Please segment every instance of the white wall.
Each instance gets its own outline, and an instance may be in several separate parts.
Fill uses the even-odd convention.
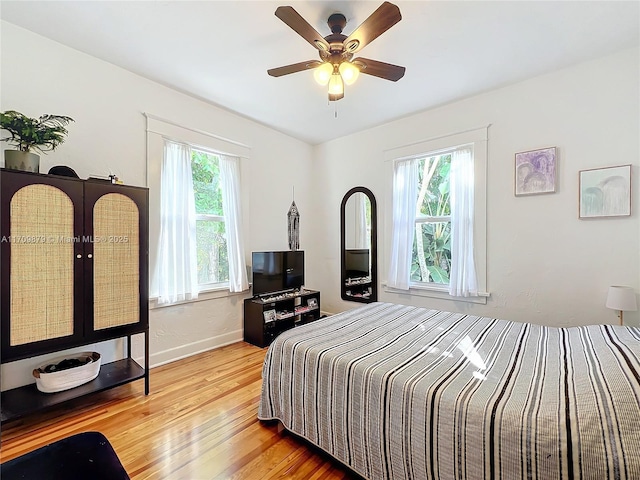
[[[640,125],[638,49],[633,49],[450,104],[312,148],[306,144],[237,115],[195,99],[2,21],[0,110],[15,109],[33,117],[48,112],[74,117],[67,142],[41,159],[41,172],[61,163],[73,167],[82,178],[114,172],[128,184],[144,185],[146,176],[144,111],[251,147],[251,158],[242,165],[243,187],[250,190],[245,208],[247,257],[252,250],[287,249],[286,216],[291,200],[291,186],[296,186],[296,202],[301,212],[301,247],[307,251],[306,284],[322,291],[322,310],[334,312],[359,306],[339,299],[339,205],[348,189],[360,185],[370,188],[378,200],[380,265],[386,248],[382,241],[388,177],[384,176],[383,151],[396,147],[492,123],[489,133],[487,228],[489,300],[485,306],[379,292],[381,300],[553,325],[616,323],[615,313],[603,307],[608,285],[627,284],[638,290],[640,278],[638,195],[634,195],[631,218],[577,220],[577,181],[579,169],[633,163],[633,192],[639,192]],[[152,366],[242,338],[242,294],[150,311]],[[559,147],[559,177],[557,194],[515,198],[513,194],[513,153],[548,146]],[[37,358],[2,366],[2,390],[30,382],[29,371],[42,360]],[[121,345],[110,342],[97,347],[108,359],[117,355]],[[625,318],[638,325],[638,314],[625,314]]]
[[[304,143],[240,116],[198,100],[5,22],[1,22],[1,77],[0,106],[1,111],[14,109],[32,117],[47,113],[68,115],[76,120],[70,125],[68,140],[54,152],[41,156],[41,172],[46,173],[52,165],[69,165],[82,177],[115,173],[129,185],[146,185],[146,153],[145,112],[249,146],[251,150],[250,159],[242,165],[242,187],[248,200],[243,207],[246,227],[245,247],[249,264],[251,250],[288,249],[286,214],[290,206],[292,187],[296,187],[296,202],[301,212],[301,248],[310,247],[311,233],[311,215],[310,170],[313,149]],[[155,309],[150,312],[150,338],[151,366],[226,343],[242,339],[242,295],[234,295],[178,306]],[[35,358],[2,366],[2,390],[30,382],[30,371],[44,359]],[[110,343],[99,348],[107,361],[118,354],[121,346]],[[156,248],[154,238],[149,248]],[[142,353],[136,348],[136,356]]]
[[[380,290],[379,300],[558,326],[617,322],[616,313],[604,307],[608,285],[628,285],[639,291],[640,169],[639,52],[636,48],[529,80],[398,120],[385,125],[316,146],[313,173],[317,187],[314,200],[317,219],[312,235],[318,245],[308,267],[313,284],[321,290],[323,310],[338,312],[359,305],[340,300],[339,287],[339,208],[343,195],[352,187],[362,185],[372,190],[378,202],[379,250],[378,265],[383,266],[383,256],[388,249],[382,232],[390,227],[384,217],[389,181],[383,162],[384,151],[397,147],[490,124],[489,139],[487,206],[487,280],[491,296],[485,305],[393,294]],[[587,220],[578,220],[578,171],[583,169],[632,163],[632,217]],[[514,153],[550,146],[557,146],[559,151],[557,193],[515,198],[514,193]],[[627,324],[638,325],[638,313],[626,313]],[[385,271],[379,271],[381,281],[385,280]]]

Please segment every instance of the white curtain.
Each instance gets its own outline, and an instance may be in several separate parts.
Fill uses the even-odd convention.
[[[452,262],[450,275],[449,294],[453,296],[463,297],[478,296],[478,291],[476,271],[474,259],[474,243],[473,239],[474,221],[474,171],[473,152],[471,148],[462,148],[455,151],[452,156],[450,177],[451,205],[451,254]]]
[[[165,140],[161,179],[161,218],[159,246],[156,270],[156,282],[158,286],[158,304],[169,303],[198,298],[197,260],[196,255],[196,218],[191,163],[191,150],[188,146]]]
[[[223,203],[229,266],[229,292],[241,292],[249,288],[244,253],[244,245],[242,235],[241,200],[240,189],[240,162],[238,157],[219,155]]]
[[[363,192],[358,192],[354,195],[355,203],[355,248],[360,249],[366,249],[370,248],[370,236],[367,227],[366,207],[367,207],[368,198]]]
[[[416,214],[416,201],[418,193],[418,159],[395,161],[394,166],[393,189],[393,221],[391,254],[389,270],[387,281],[388,286],[399,289],[409,290],[411,263]]]

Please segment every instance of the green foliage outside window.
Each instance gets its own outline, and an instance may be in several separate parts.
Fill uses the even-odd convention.
[[[417,223],[413,246],[411,272],[411,281],[418,282],[429,282],[443,284],[448,284],[451,264],[451,224],[449,219],[440,222]],[[450,216],[450,182],[449,178],[451,162],[451,154],[421,159],[419,163],[419,174],[418,216],[443,217]]]
[[[196,214],[209,214],[223,216],[222,203],[222,192],[220,186],[220,178],[219,163],[217,157],[202,151],[192,150],[192,174],[194,186]]]
[[[225,225],[223,220],[204,217],[200,217],[196,222],[196,232],[198,283],[203,284],[227,282],[229,278],[229,272]],[[202,151],[192,150],[192,172],[195,201],[196,215],[206,215],[223,216],[219,162],[216,156]]]

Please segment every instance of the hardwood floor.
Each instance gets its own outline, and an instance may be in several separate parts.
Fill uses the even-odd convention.
[[[108,438],[131,479],[182,479],[189,480],[222,479],[346,479],[358,477],[323,453],[293,435],[278,431],[278,424],[265,424],[256,419],[261,385],[261,369],[266,350],[244,343],[238,343],[150,370],[151,394],[144,397],[142,380],[105,392],[70,402],[54,410],[2,425],[0,461],[4,462],[42,446],[73,434],[88,431],[100,431]]]

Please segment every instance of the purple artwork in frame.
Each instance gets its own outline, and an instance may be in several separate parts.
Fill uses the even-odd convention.
[[[542,149],[518,153],[515,154],[515,195],[518,196],[549,193],[555,192],[556,188],[556,147],[551,147]]]

